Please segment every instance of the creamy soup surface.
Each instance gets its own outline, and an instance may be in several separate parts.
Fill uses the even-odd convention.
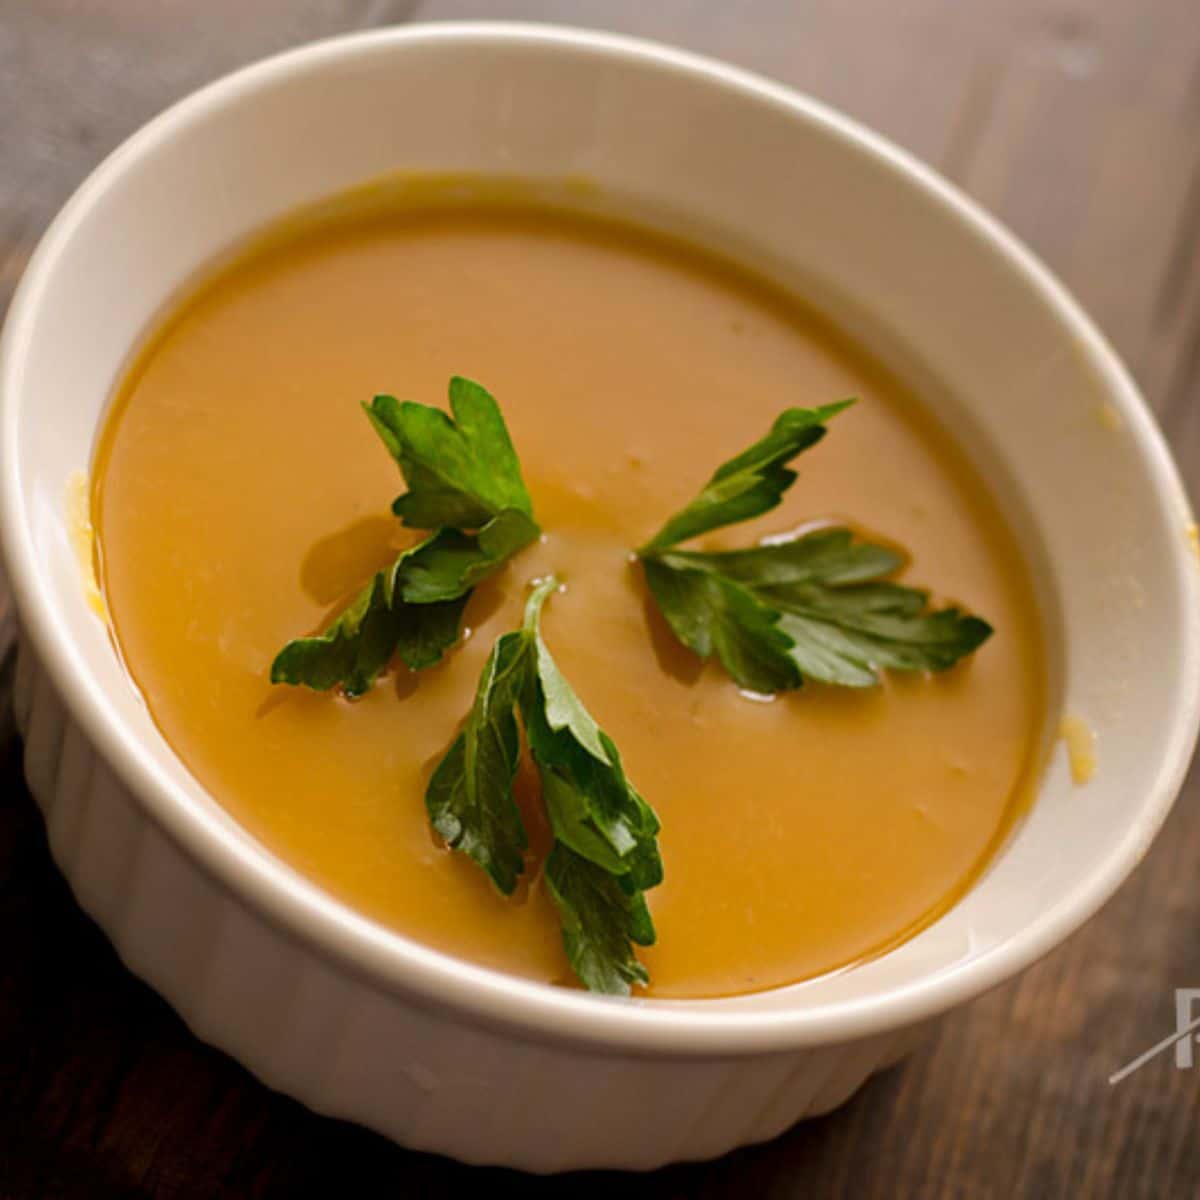
[[[530,883],[505,900],[472,862],[435,844],[422,803],[426,781],[466,712],[493,640],[517,624],[528,580],[554,570],[567,582],[544,610],[543,635],[583,701],[620,748],[630,777],[659,813],[666,881],[648,894],[659,942],[642,951],[655,997],[716,997],[792,983],[875,955],[930,922],[968,888],[1028,799],[1042,720],[1041,653],[1028,576],[1011,537],[970,469],[894,378],[792,301],[715,258],[620,226],[521,206],[482,203],[451,207],[393,207],[289,224],[184,297],[134,360],[119,388],[96,456],[93,501],[103,588],[120,650],[159,727],[199,782],[273,852],[354,908],[436,949],[536,980],[570,982],[555,909],[531,862]],[[939,677],[893,677],[869,692],[811,686],[768,702],[746,697],[715,664],[702,665],[671,639],[628,555],[694,494],[718,463],[758,438],[782,408],[850,397],[860,398],[796,464],[801,476],[778,510],[700,543],[726,549],[811,522],[835,520],[907,549],[912,561],[900,577],[988,618],[997,632],[974,657]],[[397,665],[359,701],[269,684],[270,661],[287,639],[314,631],[413,535],[388,515],[403,482],[359,408],[378,391],[443,407],[451,374],[481,381],[502,405],[545,536],[471,598],[465,643],[420,675]],[[521,781],[530,822],[538,821],[528,779]]]

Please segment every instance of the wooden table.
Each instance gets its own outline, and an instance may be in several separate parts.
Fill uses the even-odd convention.
[[[123,969],[104,939],[77,908],[48,857],[41,822],[19,779],[19,751],[6,739],[0,812],[0,1196],[435,1195],[516,1183],[532,1195],[618,1190],[625,1196],[1189,1197],[1200,1193],[1200,1070],[1178,1071],[1167,1054],[1113,1088],[1107,1075],[1174,1028],[1174,988],[1200,986],[1200,773],[1194,772],[1161,839],[1133,879],[1097,919],[1033,971],[951,1018],[938,1038],[830,1117],[798,1127],[772,1144],[646,1177],[525,1181],[404,1151],[355,1127],[321,1118],[265,1089],[226,1057],[198,1043],[161,1001]],[[850,112],[930,161],[1014,228],[1075,291],[1132,367],[1197,489],[1200,472],[1200,0],[547,0],[477,6],[445,0],[0,0],[0,305],[5,303],[42,228],[89,168],[148,116],[196,85],[267,52],[344,30],[399,21],[487,16],[558,20],[660,38],[770,74]]]

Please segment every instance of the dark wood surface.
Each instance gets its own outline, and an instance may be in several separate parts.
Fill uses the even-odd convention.
[[[637,1177],[583,1176],[531,1181],[407,1152],[352,1126],[320,1118],[261,1086],[227,1058],[197,1042],[159,999],[124,970],[101,934],[79,911],[48,856],[40,820],[19,779],[19,748],[6,736],[0,768],[0,1197],[382,1195],[433,1196],[516,1185],[534,1196],[607,1192],[656,1197],[1189,1197],[1200,1194],[1200,1069],[1180,1071],[1166,1054],[1114,1088],[1107,1076],[1174,1028],[1174,988],[1200,985],[1200,773],[1195,771],[1153,852],[1107,910],[1039,966],[950,1019],[938,1038],[831,1116],[723,1160]],[[123,137],[168,102],[226,70],[273,50],[349,29],[399,21],[491,16],[554,20],[660,38],[762,71],[845,109],[929,160],[1014,228],[1076,292],[1129,363],[1164,425],[1195,493],[1200,487],[1200,11],[1197,0],[558,0],[473,5],[445,0],[0,0],[0,306],[5,304],[42,228],[85,173]]]

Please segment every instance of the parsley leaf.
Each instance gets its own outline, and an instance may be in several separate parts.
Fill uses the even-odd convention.
[[[849,531],[839,527],[821,527],[802,536],[789,535],[746,550],[709,554],[676,550],[668,557],[679,563],[714,572],[740,583],[763,587],[777,588],[819,581],[831,586],[838,586],[866,582],[897,570],[904,565],[903,556],[887,547],[853,540]]]
[[[770,541],[749,549],[707,554],[677,549],[677,543],[705,532],[758,515],[776,506],[797,475],[785,465],[824,436],[824,423],[854,401],[810,409],[787,409],[764,438],[720,467],[698,497],[638,551],[649,590],[676,637],[703,659],[716,655],[729,675],[744,689],[765,695],[800,687],[806,678],[843,686],[864,687],[879,683],[880,670],[943,671],[980,646],[994,631],[985,621],[952,607],[930,612],[928,593],[887,579],[905,564],[901,555],[888,547],[854,539],[847,528],[829,528]]]
[[[539,630],[542,606],[559,582],[552,577],[537,584],[527,603],[522,628],[499,638],[482,675],[475,703],[463,729],[435,770],[425,797],[433,825],[452,848],[464,851],[481,864],[501,891],[510,894],[522,869],[526,839],[512,790],[521,749],[516,717],[519,712],[532,758],[537,768],[554,840],[544,875],[563,924],[564,947],[575,973],[590,990],[627,995],[632,984],[648,982],[646,972],[633,953],[632,944],[652,945],[655,933],[643,892],[662,880],[657,817],[626,777],[616,746],[594,721],[553,660]]]
[[[459,638],[462,614],[473,586],[539,536],[533,520],[517,510],[505,510],[474,535],[444,528],[399,555],[390,566],[378,572],[341,613],[320,634],[290,641],[276,657],[271,668],[271,681],[327,690],[339,684],[349,697],[362,695],[397,653],[413,671],[434,665]]]
[[[646,580],[659,607],[678,639],[705,660],[715,652],[728,673],[744,689],[763,695],[801,686],[800,672],[791,657],[792,639],[779,627],[780,613],[760,601],[751,590],[717,574],[689,567],[680,555],[661,558],[647,558],[643,564]]]
[[[929,612],[927,592],[887,582],[851,586],[835,590],[819,583],[785,592],[771,591],[768,596],[784,613],[779,625],[794,642],[792,655],[804,675],[824,682],[852,686],[871,686],[879,682],[879,670],[942,672],[953,666],[959,659],[975,650],[992,635],[993,628],[985,621],[953,606]]]
[[[376,574],[320,634],[290,641],[272,662],[270,681],[327,690],[339,684],[350,698],[363,694],[397,653],[413,671],[437,663],[459,637],[463,611],[472,589],[540,535],[514,450],[496,402],[482,386],[456,376],[449,387],[453,420],[437,409],[378,396],[364,410],[389,451],[399,463],[411,489],[392,506],[406,524],[437,530]]]
[[[378,572],[341,613],[319,634],[289,641],[274,659],[270,673],[271,682],[305,686],[323,691],[340,685],[347,696],[356,697],[364,694],[398,651],[411,669],[422,669],[440,660],[444,651],[458,639],[460,619],[468,593],[418,606],[404,604],[397,594],[397,578],[405,560],[428,542],[403,553],[392,565]]]
[[[528,684],[532,647],[523,632],[505,634],[496,643],[482,673],[473,705],[465,726],[435,770],[426,792],[426,805],[433,827],[451,848],[467,853],[487,872],[498,889],[505,895],[511,894],[524,867],[523,854],[528,842],[512,789],[520,757],[520,739],[515,713],[519,697]]]
[[[719,527],[758,516],[777,506],[785,492],[795,480],[797,474],[785,466],[793,458],[819,441],[825,434],[825,422],[855,402],[848,400],[813,409],[791,408],[781,413],[766,436],[738,455],[721,465],[696,498],[667,522],[659,532],[638,551],[639,555],[646,556]]]
[[[901,557],[887,547],[855,541],[847,528],[828,528],[748,550],[708,554],[673,551],[644,560],[647,583],[677,637],[704,658],[716,652],[729,674],[744,688],[766,694],[800,686],[805,677],[853,688],[878,684],[880,669],[941,672],[980,646],[992,633],[991,625],[954,607],[929,612],[928,593],[881,579],[902,565]]]
[[[530,517],[514,508],[503,511],[474,534],[463,533],[456,529],[443,528],[396,563],[398,589],[401,600],[412,605],[423,605],[454,598],[468,591],[497,570],[513,556],[537,539],[540,530]]]
[[[653,811],[627,779],[616,746],[590,716],[555,663],[540,634],[540,611],[548,594],[558,585],[552,578],[534,590],[527,605],[524,629],[533,646],[535,685],[522,707],[526,736],[542,778],[544,799],[556,838],[570,845],[575,852],[613,875],[627,876],[637,890],[656,886],[663,877],[656,839],[660,825]]]
[[[627,891],[620,880],[561,843],[555,843],[546,862],[545,876],[562,921],[564,946],[575,973],[591,991],[627,996],[633,984],[647,984],[650,976],[636,957],[630,943],[653,944],[654,936],[643,894]]]
[[[393,512],[407,525],[425,530],[445,526],[461,529],[476,529],[508,508],[532,517],[532,505],[521,476],[519,463],[497,402],[480,384],[456,376],[449,383],[450,416],[436,408],[412,402],[399,402],[391,395],[377,395],[364,410],[400,468],[410,489],[393,503]]]

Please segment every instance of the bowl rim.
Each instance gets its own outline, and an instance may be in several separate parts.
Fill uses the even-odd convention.
[[[44,233],[14,296],[0,343],[0,535],[22,629],[73,718],[149,819],[189,858],[256,915],[333,964],[386,993],[427,1008],[437,1007],[472,1025],[500,1028],[531,1040],[658,1057],[745,1055],[849,1041],[918,1023],[974,997],[1028,967],[1076,930],[1107,901],[1145,854],[1183,783],[1200,724],[1200,621],[1182,623],[1179,691],[1196,699],[1176,712],[1162,761],[1147,767],[1146,785],[1119,840],[1074,889],[1002,943],[954,966],[868,996],[784,1010],[705,1011],[704,1004],[602,997],[525,980],[454,958],[377,924],[296,874],[264,846],[239,844],[217,816],[188,800],[177,780],[121,722],[97,681],[78,671],[68,631],[52,620],[46,601],[55,590],[40,572],[24,494],[18,445],[22,361],[47,282],[85,214],[131,163],[146,158],[188,125],[290,75],[355,55],[426,45],[519,44],[553,54],[579,54],[642,65],[741,94],[839,140],[925,194],[944,214],[998,253],[1071,335],[1120,411],[1155,488],[1186,524],[1191,518],[1185,489],[1161,433],[1117,354],[1062,285],[1020,241],[954,186],[903,149],[818,101],[741,68],[648,40],[610,33],[527,22],[472,21],[416,24],[327,38],[253,62],[185,96],[131,135],[84,180]],[[1183,577],[1192,566],[1180,536],[1179,587],[1200,598],[1200,579]]]

